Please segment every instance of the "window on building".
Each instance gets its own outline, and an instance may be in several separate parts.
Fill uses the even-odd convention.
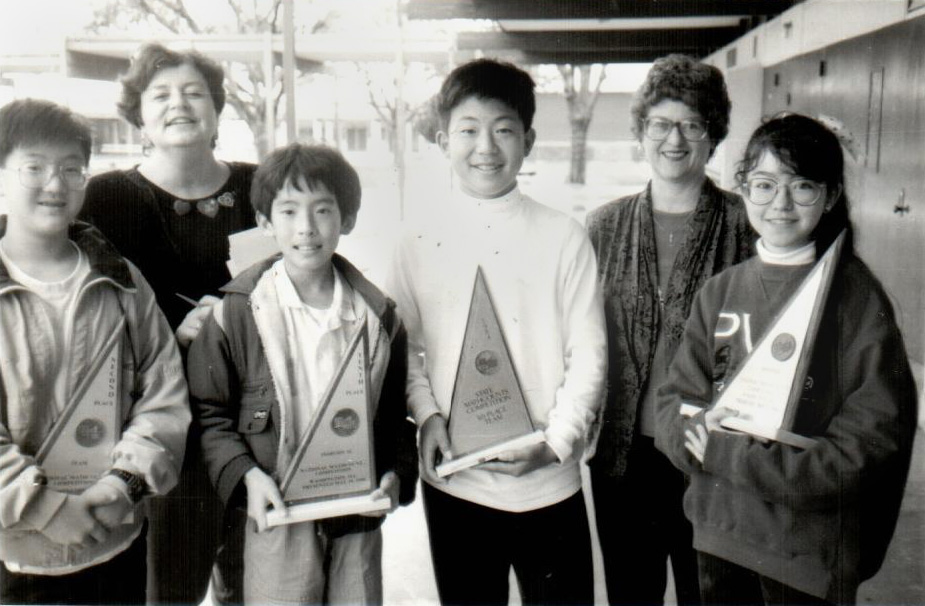
[[[366,151],[367,147],[368,132],[366,127],[346,127],[346,138],[348,151]]]

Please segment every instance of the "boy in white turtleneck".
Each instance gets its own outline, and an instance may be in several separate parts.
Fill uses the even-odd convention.
[[[421,473],[435,574],[442,603],[506,603],[509,571],[514,568],[525,604],[593,603],[593,587],[590,538],[578,465],[600,403],[606,364],[606,343],[601,298],[596,284],[596,259],[587,235],[577,222],[524,196],[517,187],[517,175],[536,138],[531,126],[535,107],[532,77],[513,65],[482,59],[460,66],[449,75],[438,94],[440,123],[437,142],[452,166],[456,187],[450,203],[440,208],[440,219],[406,235],[399,245],[389,286],[409,330],[409,406],[420,431]],[[444,478],[436,476],[437,451],[450,458],[453,446],[447,432],[447,421],[477,267],[483,271],[531,417],[545,433],[545,443],[503,453],[494,460]]]

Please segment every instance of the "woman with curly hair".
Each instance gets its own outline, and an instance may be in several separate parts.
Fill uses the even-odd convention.
[[[158,44],[146,44],[135,54],[128,72],[121,77],[122,93],[117,107],[120,115],[141,132],[145,156],[142,162],[131,169],[111,171],[94,177],[87,184],[86,199],[81,218],[97,227],[147,277],[184,353],[218,300],[219,288],[231,279],[226,263],[229,253],[228,235],[256,226],[249,199],[254,164],[219,161],[215,156],[219,117],[225,103],[224,72],[219,64],[196,52],[176,52]],[[236,525],[222,529],[222,506],[211,486],[200,457],[198,432],[191,428],[183,471],[177,488],[167,497],[151,500],[149,603],[200,603],[205,596],[220,535],[231,546]],[[226,565],[224,574],[240,584],[239,571],[231,573]],[[240,560],[225,553],[224,559],[231,567]],[[224,583],[218,582],[214,593],[222,599]]]
[[[666,559],[671,561],[678,604],[700,603],[692,529],[680,507],[686,479],[654,445],[655,396],[679,342],[695,294],[707,278],[752,255],[754,238],[741,198],[718,188],[706,175],[706,164],[728,131],[730,102],[720,70],[680,54],[657,59],[635,96],[631,109],[634,133],[651,168],[651,179],[644,191],[608,203],[588,215],[588,230],[597,254],[607,323],[609,352],[608,393],[604,406],[596,453],[590,461],[591,481],[610,604],[662,604],[667,584]]]

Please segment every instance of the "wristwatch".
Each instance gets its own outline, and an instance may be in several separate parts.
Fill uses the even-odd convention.
[[[136,474],[120,469],[111,469],[107,475],[112,475],[124,481],[128,488],[130,498],[133,503],[137,503],[144,497],[147,492],[147,486],[144,478]]]

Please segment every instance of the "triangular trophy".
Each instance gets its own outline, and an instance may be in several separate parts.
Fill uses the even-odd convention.
[[[843,232],[831,245],[781,311],[722,392],[715,405],[737,410],[738,416],[725,418],[722,422],[723,427],[802,448],[810,448],[816,441],[791,431],[796,411],[802,392],[822,314],[845,238]]]
[[[80,493],[101,478],[112,467],[111,453],[121,436],[120,392],[122,343],[125,320],[123,319],[107,340],[100,354],[90,366],[88,372],[82,377],[70,399],[37,453],[35,458],[45,473],[50,489],[68,493]]]
[[[375,469],[372,429],[373,422],[369,388],[368,363],[369,350],[367,326],[364,321],[349,343],[345,354],[282,479],[280,490],[287,505],[286,512],[272,510],[267,513],[267,523],[271,526],[353,514],[389,510],[392,504],[388,497],[371,498],[378,485]]]
[[[454,458],[444,461],[436,467],[437,475],[442,477],[490,460],[504,452],[543,442],[544,431],[535,429],[526,404],[481,267],[477,270],[451,403],[448,432]]]

